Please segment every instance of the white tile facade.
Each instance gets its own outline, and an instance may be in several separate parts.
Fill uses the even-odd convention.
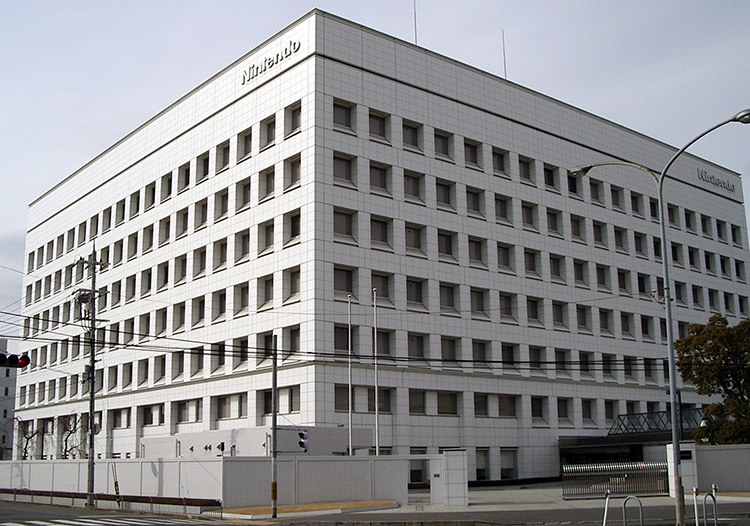
[[[660,285],[659,228],[650,211],[656,185],[637,169],[600,168],[581,180],[568,180],[568,168],[609,158],[632,161],[658,170],[674,151],[659,142],[473,68],[315,10],[179,100],[32,203],[29,214],[24,313],[27,317],[23,347],[34,364],[18,376],[18,414],[33,429],[50,429],[33,438],[25,453],[34,457],[64,456],[60,422],[45,428],[45,421],[87,411],[86,386],[79,385],[87,359],[71,293],[91,282],[74,264],[95,249],[109,267],[98,275],[100,344],[97,410],[103,413],[97,451],[109,456],[139,456],[141,437],[268,425],[265,400],[271,384],[267,336],[276,335],[285,357],[279,371],[284,425],[331,426],[347,423],[347,293],[352,295],[355,400],[354,426],[374,426],[374,402],[368,403],[368,387],[374,383],[372,287],[377,287],[381,390],[380,446],[392,454],[437,453],[441,448],[466,447],[470,471],[484,463],[482,478],[547,477],[559,473],[558,437],[603,435],[618,413],[666,410],[664,311],[656,299]],[[706,322],[711,313],[723,313],[733,324],[748,315],[748,243],[739,175],[687,154],[674,167],[665,192],[674,213],[668,230],[675,256],[676,323]],[[728,183],[732,190],[701,181],[699,170]],[[688,386],[682,396],[687,404],[704,403]]]

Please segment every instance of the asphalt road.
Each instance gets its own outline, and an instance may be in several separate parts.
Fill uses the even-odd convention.
[[[110,526],[163,526],[173,524],[213,524],[225,526],[244,524],[324,526],[338,525],[369,526],[380,523],[395,526],[403,524],[442,524],[446,525],[477,524],[520,525],[602,525],[602,508],[545,509],[527,510],[436,512],[390,512],[342,513],[259,521],[198,519],[175,516],[156,515],[48,505],[6,502],[0,502],[0,526],[12,525],[35,526],[96,526],[100,524]],[[750,502],[740,503],[724,503],[720,505],[720,526],[750,526]],[[644,524],[658,526],[674,524],[674,506],[644,506]],[[618,526],[622,524],[622,510],[619,505],[610,507],[607,524]],[[637,506],[628,506],[628,523],[638,525],[639,521]],[[694,524],[693,508],[686,509],[686,518],[689,525]],[[713,526],[713,521],[709,520],[709,525]]]
[[[314,526],[318,524],[329,526],[333,523],[359,524],[388,523],[392,524],[413,523],[431,524],[440,523],[459,523],[475,522],[489,524],[512,525],[565,524],[581,524],[602,525],[603,510],[595,508],[582,508],[580,509],[547,509],[516,511],[509,510],[499,511],[481,511],[402,513],[369,512],[365,513],[349,513],[282,519],[278,519],[274,524]],[[750,526],[750,503],[724,503],[720,508],[721,526]],[[674,506],[644,506],[644,524],[652,524],[659,525],[674,524],[675,515]],[[623,524],[622,510],[619,506],[609,508],[607,524],[618,526]],[[637,526],[639,522],[637,506],[628,506],[628,523]],[[686,523],[694,524],[692,507],[686,510]],[[713,524],[709,516],[709,525]],[[703,520],[701,511],[701,525]]]
[[[137,514],[85,508],[76,508],[61,506],[0,501],[0,526],[11,524],[15,525],[42,526],[54,525],[65,526],[95,526],[100,524],[110,526],[165,526],[173,524],[218,524],[212,521],[201,519],[192,519],[176,516]],[[228,522],[219,524],[232,524]]]

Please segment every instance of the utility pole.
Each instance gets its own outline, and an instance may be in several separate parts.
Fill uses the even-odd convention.
[[[87,312],[81,316],[85,329],[85,321],[88,317],[89,325],[89,343],[90,349],[89,364],[86,368],[86,373],[85,377],[89,387],[89,437],[87,507],[94,507],[94,465],[95,443],[95,388],[96,314],[96,300],[97,296],[96,281],[97,268],[105,268],[105,263],[97,261],[95,244],[93,244],[91,254],[88,259],[80,258],[78,263],[84,265],[89,269],[91,276],[91,289],[79,289],[76,294],[76,300],[81,306],[88,305]]]
[[[272,455],[271,461],[272,467],[271,493],[272,507],[272,518],[277,518],[277,410],[278,412],[277,402],[277,336],[273,335],[272,366],[272,435],[271,439]]]

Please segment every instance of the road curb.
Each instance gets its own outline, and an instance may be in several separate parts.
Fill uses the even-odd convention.
[[[344,508],[336,508],[321,510],[300,511],[285,513],[278,513],[276,518],[287,518],[336,514],[362,512],[383,510],[399,508],[400,504],[394,501],[394,503],[367,506]],[[230,519],[258,520],[263,519],[268,519],[272,518],[271,513],[249,515],[247,514],[223,513],[222,517]]]

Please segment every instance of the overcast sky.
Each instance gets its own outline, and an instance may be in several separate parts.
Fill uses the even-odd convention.
[[[64,1],[0,0],[0,179],[0,310],[17,310],[21,302],[21,273],[23,267],[27,204],[161,110],[236,59],[313,8],[319,8],[408,41],[415,39],[413,0],[284,0],[277,2],[250,0]],[[501,30],[505,35],[507,79],[678,147],[706,128],[750,106],[750,1],[652,1],[416,0],[418,45],[501,76],[504,70]],[[711,134],[689,151],[747,176],[743,184],[745,194],[750,196],[750,126],[731,124]],[[13,329],[2,324],[0,335]]]

